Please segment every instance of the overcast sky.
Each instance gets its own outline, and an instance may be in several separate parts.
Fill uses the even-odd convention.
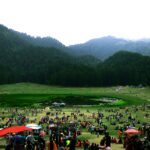
[[[39,36],[43,37],[46,36],[50,36],[57,39],[66,45],[70,45],[84,42],[90,39],[109,35],[131,39],[150,38],[150,0],[0,0],[0,24],[6,25],[9,28],[35,36]]]

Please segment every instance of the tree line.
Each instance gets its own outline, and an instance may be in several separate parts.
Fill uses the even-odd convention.
[[[38,83],[55,85],[72,86],[103,86],[126,85],[137,85],[141,84],[146,85],[150,85],[150,57],[142,56],[138,54],[134,54],[129,52],[119,52],[105,61],[97,64],[96,66],[91,66],[84,64],[80,63],[74,58],[71,59],[69,56],[57,55],[57,50],[53,48],[49,49],[50,48],[39,48],[31,47],[24,50],[21,50],[17,52],[9,53],[0,53],[0,82],[1,84],[21,82],[33,82]]]
[[[85,56],[79,57],[70,55],[66,51],[58,49],[58,44],[56,48],[52,47],[45,47],[38,45],[33,44],[22,38],[15,32],[8,29],[0,25],[0,84],[12,83],[21,82],[30,82],[46,84],[54,85],[71,86],[104,86],[127,85],[140,85],[138,84],[146,85],[150,85],[150,56],[143,56],[139,54],[125,51],[121,51],[116,53],[112,56],[102,62],[92,56]]]

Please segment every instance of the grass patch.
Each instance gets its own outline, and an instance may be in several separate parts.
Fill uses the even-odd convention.
[[[63,87],[48,86],[44,85],[27,83],[17,83],[19,84],[1,85],[0,86],[0,106],[16,107],[33,106],[36,104],[46,105],[50,105],[53,101],[59,101],[67,103],[69,105],[93,105],[95,108],[97,104],[97,107],[102,107],[99,105],[99,101],[95,100],[98,99],[105,97],[110,98],[115,98],[121,100],[111,105],[107,103],[105,107],[112,107],[135,105],[139,105],[149,103],[150,95],[150,89],[148,88],[141,89],[137,88],[129,87],[122,87],[120,91],[116,91],[117,87],[102,88],[102,87],[99,88],[95,87],[97,88],[92,87],[88,88]]]

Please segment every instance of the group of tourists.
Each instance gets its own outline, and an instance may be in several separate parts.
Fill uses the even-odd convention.
[[[63,136],[59,135],[59,138],[56,133],[52,134],[47,142],[46,141],[42,135],[38,134],[34,134],[31,132],[27,133],[10,134],[5,137],[7,142],[5,150],[47,150],[45,149],[51,150],[74,150],[77,148],[82,148],[85,150],[105,150],[105,149],[109,150],[111,146],[111,138],[107,132],[106,134],[101,141],[100,144],[92,143],[91,144],[89,140],[84,140],[82,141],[77,139],[77,137],[75,133],[73,134],[75,135],[65,138]]]
[[[73,111],[69,113],[65,112],[62,108],[29,109],[25,108],[23,109],[13,108],[7,109],[2,111],[2,117],[0,117],[0,127],[3,128],[16,125],[25,125],[28,123],[35,123],[43,127],[38,130],[33,130],[29,132],[13,133],[6,135],[6,150],[42,150],[73,150],[79,148],[86,150],[111,150],[111,143],[118,144],[122,144],[122,147],[127,150],[149,150],[150,144],[150,127],[146,120],[149,119],[149,113],[145,111],[147,109],[146,106],[138,106],[130,108],[111,108],[103,110],[104,111],[99,110],[92,112],[88,110],[83,112],[78,108],[73,108]],[[92,136],[96,135],[100,142],[91,142],[90,139],[81,138],[82,136],[82,130],[86,130]],[[142,134],[137,135],[131,134],[130,135],[123,133],[130,128],[136,128],[140,130]],[[144,119],[145,117],[145,122],[142,121],[137,117],[135,112],[139,111],[146,112],[142,114]],[[110,131],[110,125],[112,127],[117,134],[112,136]],[[6,118],[8,112],[10,116]],[[134,112],[134,115],[131,113]],[[40,118],[38,117],[40,114]],[[107,124],[105,123],[107,120]]]
[[[18,133],[16,134],[10,134],[5,137],[6,139],[6,148],[4,149],[9,150],[34,150],[36,148],[38,150],[44,150],[45,148],[45,144],[46,144],[44,139],[42,135],[38,134],[40,135],[33,135],[33,133],[27,133],[29,134],[25,133],[27,134],[23,133]]]

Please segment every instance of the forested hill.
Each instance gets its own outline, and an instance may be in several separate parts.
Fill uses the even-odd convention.
[[[14,31],[19,37],[20,38],[29,43],[36,46],[47,47],[52,47],[57,48],[62,50],[66,50],[67,48],[67,47],[57,40],[51,37],[42,37],[44,38],[38,37],[33,37],[24,33],[22,33]]]
[[[4,26],[0,25],[0,84],[8,83],[25,82],[31,82],[47,84],[55,85],[72,86],[102,86],[125,85],[137,85],[141,84],[146,85],[150,85],[150,57],[140,55],[140,54],[122,51],[115,54],[107,59],[103,62],[99,61],[99,59],[89,55],[78,57],[74,57],[63,50],[50,45],[45,46],[39,45],[24,38],[21,34],[9,29]],[[58,42],[60,45],[62,44]]]
[[[20,36],[19,34],[14,31],[9,29],[4,26],[1,25],[0,28],[0,83],[4,83],[25,82],[34,82],[48,84],[72,85],[76,85],[80,84],[81,85],[85,85],[87,81],[83,74],[84,73],[89,72],[91,71],[88,71],[93,69],[87,65],[80,62],[78,58],[71,56],[62,50],[49,46],[47,47],[38,46],[21,37]],[[78,76],[83,76],[80,78],[75,79]]]
[[[0,25],[0,50],[3,51],[1,50],[5,51],[9,49],[10,50],[18,50],[27,46],[28,45],[26,41],[23,40],[16,34],[11,30],[10,30],[6,27],[2,25]]]
[[[71,53],[72,53],[79,56],[84,55],[91,55],[96,57],[102,60],[104,60],[111,56],[117,52],[123,50],[124,50],[132,52],[136,52],[145,55],[150,55],[150,40],[143,40],[135,41],[127,40],[119,38],[117,38],[110,36],[106,36],[108,37],[97,38],[99,39],[93,39],[87,42],[86,43],[69,46]]]
[[[62,44],[62,43],[55,39],[51,37],[45,37],[43,38],[39,37],[35,37],[28,35],[25,33],[21,33],[8,28],[2,25],[0,25],[0,30],[1,36],[5,36],[6,38],[6,35],[8,39],[15,40],[15,42],[13,41],[11,41],[15,43],[13,44],[22,44],[19,42],[23,41],[29,44],[36,45],[34,46],[48,47],[52,47],[60,49],[66,49],[66,46]]]
[[[106,73],[107,75],[108,76],[106,77],[104,76],[104,80],[106,80],[106,82],[104,82],[105,85],[108,81],[107,86],[108,84],[113,85],[136,85],[141,84],[146,85],[150,85],[150,57],[148,56],[143,56],[137,53],[133,53],[124,51],[119,51],[121,52],[116,53],[112,56],[107,59],[103,64],[101,71],[105,75]],[[107,78],[107,80],[105,79]]]

